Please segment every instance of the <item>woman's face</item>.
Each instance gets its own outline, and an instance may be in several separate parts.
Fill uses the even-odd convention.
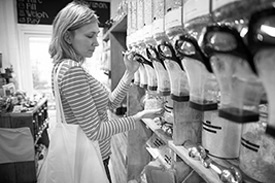
[[[74,30],[71,39],[71,44],[77,55],[87,58],[92,57],[93,53],[94,53],[95,49],[99,44],[97,38],[99,31],[98,23],[97,22],[94,22],[87,24],[78,29]]]

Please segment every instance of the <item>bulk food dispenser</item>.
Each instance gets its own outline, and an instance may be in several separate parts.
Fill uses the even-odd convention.
[[[267,120],[263,118],[256,123],[252,123],[244,124],[242,138],[242,143],[240,153],[240,167],[244,173],[260,182],[267,183],[274,182],[275,178],[275,100],[274,96],[275,86],[275,77],[274,73],[275,65],[275,37],[274,33],[275,27],[275,9],[274,6],[254,12],[251,16],[248,27],[247,40],[250,52],[252,53],[254,64],[253,64],[256,68],[258,76],[262,84],[267,95],[267,105],[261,105],[267,110],[265,110],[268,114]]]
[[[258,106],[260,100],[263,93],[263,89],[261,84],[257,78],[250,73],[256,72],[255,68],[251,63],[251,56],[238,31],[232,26],[221,24],[213,24],[205,27],[205,34],[203,35],[202,48],[204,51],[210,58],[211,65],[218,82],[221,93],[220,103],[218,111],[218,116],[225,119],[221,125],[225,125],[226,128],[231,129],[231,134],[234,133],[234,136],[224,136],[224,138],[229,138],[230,142],[234,142],[231,147],[225,146],[225,151],[229,151],[236,152],[231,156],[236,159],[239,155],[239,150],[241,141],[242,127],[242,123],[258,121],[259,117]]]
[[[235,138],[241,135],[235,133],[239,131],[239,127],[229,121],[218,116],[218,101],[219,89],[217,81],[213,73],[211,73],[212,69],[208,58],[204,55],[199,46],[196,39],[189,34],[185,34],[180,36],[176,42],[175,47],[179,55],[181,55],[181,59],[187,74],[190,88],[190,96],[189,103],[190,107],[203,113],[202,124],[202,145],[209,155],[220,158],[227,159],[237,158],[239,154],[239,148],[231,148],[237,143],[239,143],[239,138]]]

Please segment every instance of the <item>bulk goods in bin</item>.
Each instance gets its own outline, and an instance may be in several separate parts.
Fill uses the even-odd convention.
[[[220,87],[221,93],[221,101],[219,109],[219,116],[220,116],[229,120],[242,123],[249,122],[258,121],[259,117],[258,106],[260,100],[263,93],[263,89],[262,85],[256,77],[251,74],[252,72],[256,72],[255,68],[252,64],[252,58],[239,33],[234,27],[222,24],[208,25],[205,30],[205,34],[203,38],[203,46],[204,51],[210,58],[211,65]]]
[[[218,112],[217,108],[218,98],[219,89],[217,81],[214,75],[213,75],[211,66],[208,58],[204,55],[195,38],[188,34],[180,36],[176,42],[175,47],[179,55],[181,55],[181,59],[187,74],[190,87],[190,96],[189,103],[190,107],[199,111],[203,111],[202,126],[202,146],[205,148],[209,155],[221,158],[231,159],[233,158],[237,158],[239,154],[239,148],[231,148],[240,140],[235,138],[240,136],[239,127],[225,119],[218,117]],[[238,132],[237,136],[235,132]]]
[[[156,72],[153,65],[152,61],[149,59],[147,59],[146,51],[144,42],[139,48],[141,54],[136,54],[135,57],[139,57],[139,60],[142,61],[143,64],[147,75],[148,90],[155,91],[156,91],[158,86],[157,83],[157,77]]]
[[[213,22],[210,12],[210,0],[202,0],[204,1],[198,0],[185,0],[183,6],[183,12],[182,16],[184,28],[186,31],[187,32],[197,39],[200,37],[201,31],[204,27]]]
[[[189,87],[187,77],[180,60],[177,56],[174,49],[171,44],[170,42],[164,41],[163,43],[158,45],[158,53],[159,51],[161,57],[164,59],[164,63],[169,75],[171,87],[171,94],[170,94],[172,99],[179,102],[188,101],[189,99]]]
[[[268,6],[270,6],[270,4],[274,3],[274,0],[212,0],[212,12],[213,18],[215,22],[221,22],[225,23],[225,22],[236,28],[240,31],[246,26],[248,20],[251,14],[252,13],[256,11],[264,8]],[[244,31],[247,31],[245,27]]]
[[[165,0],[152,0],[153,4],[153,16],[152,29],[153,37],[157,43],[162,42],[160,41],[166,40],[168,39],[165,33],[164,24],[165,6]]]
[[[205,110],[213,110],[217,109],[218,96],[219,90],[217,81],[214,74],[209,72],[213,71],[212,70],[209,60],[206,56],[201,50],[198,44],[196,39],[190,34],[179,35],[175,44],[175,50],[177,51],[177,55],[179,56],[184,67],[187,75],[190,90],[189,93],[190,98],[189,103],[192,108],[204,111]]]
[[[260,112],[261,116],[259,122],[246,124],[245,123],[242,138],[242,144],[240,154],[240,167],[244,173],[260,182],[267,183],[274,182],[275,178],[275,111],[275,99],[274,95],[275,87],[275,76],[274,72],[275,66],[275,37],[274,33],[275,25],[275,10],[274,6],[270,6],[269,8],[254,12],[251,16],[248,27],[247,39],[250,52],[252,53],[254,64],[256,68],[258,77],[262,83],[267,96],[268,105],[264,104],[260,105]]]
[[[169,77],[168,72],[165,66],[164,61],[159,55],[159,54],[156,49],[156,47],[150,44],[148,44],[146,48],[146,53],[148,58],[152,61],[154,69],[156,74],[157,80],[157,91],[159,95],[164,96],[169,96],[170,94],[170,81]]]
[[[164,26],[165,32],[168,37],[170,40],[173,39],[174,36],[184,33],[182,18],[182,0],[165,0],[165,17]]]
[[[149,43],[154,42],[152,28],[153,30],[153,0],[145,0],[144,3],[144,28],[143,26],[144,32],[144,39],[143,39],[146,44]]]

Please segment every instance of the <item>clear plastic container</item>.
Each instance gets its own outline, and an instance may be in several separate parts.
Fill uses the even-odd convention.
[[[213,0],[212,5],[212,15],[215,22],[221,22],[230,24],[237,28],[240,31],[245,27],[248,21],[251,14],[251,13],[264,8],[271,5],[275,1],[273,0]]]
[[[181,34],[185,32],[183,28],[183,19],[182,21],[183,15],[182,17],[183,11],[182,13],[183,5],[182,6],[183,1],[181,0],[166,0],[165,3],[165,25],[164,27],[166,35],[171,39],[175,36],[179,34]]]
[[[171,87],[171,99],[172,99],[179,102],[188,101],[189,99],[189,86],[187,77],[185,71],[183,71],[179,64],[176,62],[172,60],[165,59],[164,62],[165,65],[167,69],[170,81]]]
[[[274,70],[275,68],[275,49],[267,49],[260,52],[255,56],[254,61],[259,74],[259,77],[262,83],[267,94],[268,104],[269,104],[269,108],[268,115],[269,113],[268,120],[268,124],[275,128],[275,97],[274,93],[275,89],[275,74]]]
[[[153,0],[147,0],[145,1],[144,2],[144,28],[143,26],[144,32],[144,42],[146,43],[148,39],[149,43],[153,38],[152,27],[153,29]]]
[[[213,22],[210,12],[210,0],[202,0],[204,1],[198,0],[186,0],[185,2],[184,0],[183,18],[183,22],[185,30],[190,34],[197,39],[201,36],[201,32],[204,27],[209,24]]]
[[[189,96],[190,94],[189,104],[190,102],[190,107],[194,108],[198,110],[213,110],[217,109],[218,97],[219,89],[218,84],[216,78],[213,74],[208,72],[204,64],[201,62],[197,60],[191,58],[185,57],[186,58],[182,59],[182,63],[185,69],[189,83],[190,89]]]
[[[221,93],[221,101],[219,109],[219,116],[235,122],[249,122],[258,121],[259,117],[258,104],[260,103],[261,97],[263,94],[263,87],[258,78],[254,74],[250,68],[247,61],[235,56],[233,56],[226,54],[217,54],[212,56],[210,60],[212,67],[217,79]]]
[[[153,24],[152,22],[153,29],[152,27],[153,38],[158,42],[162,40],[162,39],[166,37],[164,25],[165,9],[165,0],[152,0],[153,4]]]
[[[137,29],[139,30],[143,28],[144,24],[144,0],[137,0]]]
[[[137,70],[134,75],[134,84],[138,86],[140,85],[140,72],[141,71]]]

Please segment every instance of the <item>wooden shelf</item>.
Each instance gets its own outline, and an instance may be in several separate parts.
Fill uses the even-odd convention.
[[[119,21],[115,22],[109,30],[103,35],[103,39],[104,41],[108,41],[109,37],[110,34],[114,32],[126,32],[127,30],[127,15],[124,15]]]
[[[217,174],[210,169],[205,168],[200,161],[195,160],[189,157],[188,152],[188,151],[185,147],[181,146],[176,146],[171,140],[170,142],[169,140],[168,145],[180,158],[194,170],[207,182],[210,183],[222,183]]]
[[[165,134],[165,132],[159,127],[161,126],[156,123],[158,122],[151,119],[142,119],[142,120],[146,125],[149,129],[150,129],[157,135],[167,144],[168,144],[168,141],[172,140],[172,138]]]
[[[167,143],[170,149],[175,153],[187,164],[195,171],[208,183],[222,183],[217,174],[213,170],[205,168],[201,162],[192,158],[188,156],[188,150],[183,146],[176,146],[173,142],[172,138],[166,135],[157,123],[157,122],[151,119],[142,119],[142,120],[146,125],[149,129],[150,129],[160,138],[166,143]],[[238,167],[238,163],[237,160],[224,160],[211,157],[212,160],[216,163],[225,167],[235,166]],[[258,182],[251,178],[247,176],[242,172],[243,179],[243,183],[258,183]]]

